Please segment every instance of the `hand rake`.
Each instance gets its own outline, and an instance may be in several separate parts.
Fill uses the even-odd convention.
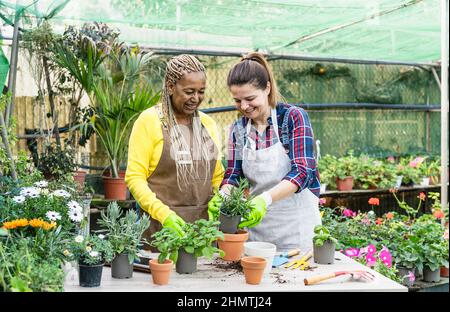
[[[326,280],[343,275],[350,274],[353,279],[358,280],[362,280],[366,282],[370,282],[374,280],[375,279],[375,275],[367,271],[361,270],[354,270],[350,271],[339,271],[331,273],[321,275],[304,279],[304,284],[307,285],[312,285],[320,282]]]

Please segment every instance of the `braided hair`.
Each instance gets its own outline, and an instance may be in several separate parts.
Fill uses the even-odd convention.
[[[179,189],[181,190],[189,185],[190,180],[199,178],[198,167],[199,163],[203,163],[205,170],[205,176],[208,176],[210,171],[210,157],[207,131],[203,129],[197,109],[193,115],[193,151],[197,154],[193,157],[188,143],[182,133],[175,116],[169,92],[169,82],[175,85],[182,77],[185,74],[193,72],[205,72],[205,67],[198,59],[191,55],[183,54],[171,58],[167,64],[162,94],[162,112],[170,137],[172,149],[171,154],[175,156],[176,169],[177,173],[177,181]]]

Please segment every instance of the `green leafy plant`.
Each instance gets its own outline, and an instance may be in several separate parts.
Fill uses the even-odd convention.
[[[187,234],[179,239],[179,244],[180,248],[183,248],[186,252],[194,255],[197,257],[205,256],[209,259],[211,259],[215,253],[219,253],[222,258],[224,256],[224,252],[216,247],[213,247],[213,243],[218,239],[223,239],[224,237],[223,233],[218,230],[219,221],[199,219],[193,223],[186,223],[182,230]]]
[[[237,187],[233,187],[230,192],[229,196],[224,196],[222,204],[220,208],[220,212],[225,215],[230,216],[243,216],[244,218],[251,209],[250,201],[253,197],[245,197],[246,191],[249,187],[249,183],[247,179],[241,179]]]
[[[113,258],[113,251],[111,243],[101,234],[97,235],[95,234],[91,234],[84,237],[80,235],[75,237],[69,242],[68,247],[64,252],[67,256],[69,260],[75,260],[81,264],[92,265],[101,264],[105,262],[110,262]]]
[[[396,181],[396,175],[395,168],[391,164],[382,162],[374,159],[367,156],[359,156],[360,163],[359,168],[359,173],[356,177],[356,184],[362,188],[367,189],[371,187],[380,188],[389,188],[394,186]]]
[[[64,149],[59,146],[55,144],[49,144],[43,148],[43,152],[39,154],[39,158],[37,164],[37,169],[42,172],[45,178],[49,180],[53,179],[57,180],[66,175],[72,172],[76,169],[76,165],[74,161],[74,152],[70,145],[65,147]]]
[[[161,230],[153,234],[152,237],[153,240],[151,241],[150,245],[158,249],[160,253],[158,257],[158,262],[162,264],[166,259],[170,259],[174,262],[176,262],[178,255],[178,251],[179,247],[178,243],[179,239],[178,234],[170,228],[162,228]]]
[[[158,263],[164,263],[165,259],[169,258],[173,261],[176,262],[178,258],[178,253],[181,248],[197,257],[204,256],[211,259],[215,253],[219,253],[222,258],[225,252],[212,245],[218,239],[223,239],[223,233],[218,230],[219,221],[199,219],[193,223],[187,223],[183,226],[184,236],[180,237],[173,230],[166,228],[164,228],[152,236],[153,240],[151,243],[152,246],[157,248],[160,252],[158,259]]]
[[[412,226],[412,230],[416,239],[418,244],[420,245],[419,254],[423,260],[423,266],[427,266],[433,271],[438,269],[442,266],[448,267],[449,247],[448,240],[443,239],[445,228],[440,224],[436,222],[432,216],[427,214],[420,217],[416,221]]]
[[[149,217],[146,215],[139,217],[134,210],[128,210],[124,216],[119,205],[115,202],[111,202],[106,209],[101,211],[101,218],[97,221],[99,225],[105,227],[108,240],[111,244],[114,256],[121,254],[128,254],[128,259],[130,264],[139,259],[138,254],[138,249],[142,242],[143,242],[141,238],[143,233],[150,225]]]
[[[315,225],[314,232],[313,241],[316,246],[322,246],[326,240],[327,241],[328,241],[336,243],[338,242],[336,238],[333,237],[330,233],[330,232],[325,226],[321,225],[317,225],[316,227]]]

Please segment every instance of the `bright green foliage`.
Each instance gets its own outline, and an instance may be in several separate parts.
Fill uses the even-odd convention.
[[[318,246],[322,246],[325,241],[328,241],[336,243],[338,242],[336,238],[333,237],[330,233],[330,232],[325,226],[321,225],[317,225],[314,229],[314,234],[313,239],[314,245]]]
[[[153,240],[151,245],[155,247],[160,251],[159,262],[163,263],[165,259],[169,258],[175,262],[177,261],[179,249],[183,248],[186,252],[198,257],[204,256],[211,259],[215,253],[219,253],[221,257],[224,255],[222,250],[212,246],[217,239],[223,239],[223,233],[218,230],[219,221],[199,219],[193,223],[186,223],[183,227],[183,231],[185,232],[185,236],[180,237],[175,232],[168,228],[164,228],[152,236]]]

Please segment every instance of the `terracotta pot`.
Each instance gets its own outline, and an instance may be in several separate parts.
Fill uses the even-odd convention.
[[[248,240],[248,232],[243,230],[238,230],[237,234],[232,234],[224,233],[224,240],[218,239],[218,247],[225,252],[224,260],[229,261],[238,261],[241,257],[243,253],[244,247],[244,242]]]
[[[343,180],[336,178],[336,186],[339,191],[349,191],[353,189],[353,183],[354,179],[352,176],[348,176]]]
[[[105,177],[111,177],[111,173],[110,169],[106,169],[103,173],[102,176]],[[119,178],[125,178],[126,170],[119,170]]]
[[[443,266],[440,269],[440,276],[443,277],[447,277],[448,279],[449,275],[449,268],[447,268]]]
[[[103,177],[105,199],[122,200],[126,200],[127,190],[127,186],[126,186],[124,178],[117,178]]]
[[[241,260],[241,266],[243,267],[246,283],[255,285],[260,284],[266,265],[267,261],[264,258],[260,257],[243,257]]]
[[[368,189],[373,190],[375,190],[379,188],[375,185],[370,185]]]
[[[79,188],[81,191],[84,187],[85,180],[86,174],[86,172],[84,171],[78,170],[73,173],[73,175],[74,181],[79,184]]]
[[[169,279],[173,266],[173,261],[169,259],[166,259],[164,263],[158,263],[158,259],[153,259],[149,261],[149,264],[153,281],[154,284],[160,285],[164,285],[168,284]]]

